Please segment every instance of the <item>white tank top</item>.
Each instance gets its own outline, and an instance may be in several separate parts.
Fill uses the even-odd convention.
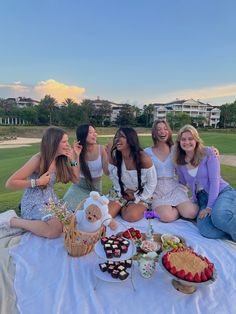
[[[103,172],[102,164],[101,149],[101,145],[99,145],[99,155],[97,159],[96,160],[88,161],[87,162],[91,175],[92,178],[97,178],[102,176]],[[79,177],[84,178],[84,175],[81,170],[80,175],[81,176]]]
[[[199,166],[196,167],[191,169],[186,168],[188,169],[187,170],[190,176],[195,177],[196,177],[198,170]],[[196,188],[195,186],[196,192],[202,191],[200,190],[203,190],[203,187],[198,183],[196,183]]]

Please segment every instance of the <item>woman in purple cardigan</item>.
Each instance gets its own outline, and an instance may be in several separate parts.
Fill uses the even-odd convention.
[[[236,241],[236,191],[225,181],[220,177],[220,162],[211,149],[207,147],[204,147],[203,143],[196,129],[190,125],[186,125],[179,131],[176,142],[176,148],[174,157],[176,165],[176,169],[178,176],[179,184],[188,185],[192,193],[193,202],[197,203],[199,207],[199,213],[197,219],[197,225],[201,234],[206,237],[211,238],[229,238],[229,234],[233,240]]]

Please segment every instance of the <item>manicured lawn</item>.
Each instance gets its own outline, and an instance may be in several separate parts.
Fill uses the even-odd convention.
[[[18,205],[23,191],[21,190],[9,190],[5,189],[5,183],[9,176],[22,166],[32,155],[39,151],[39,144],[34,144],[30,147],[26,147],[10,149],[0,149],[0,211],[4,211],[7,209],[18,209]],[[236,155],[236,146],[233,144],[236,143],[236,134],[228,133],[230,134],[220,133],[210,133],[206,132],[201,134],[205,144],[210,146],[212,145],[216,146],[219,150],[221,154],[232,154]],[[226,166],[221,166],[221,172],[224,179],[229,182],[232,186],[236,188],[236,167]],[[63,184],[56,184],[56,191],[61,198],[65,192],[70,184],[65,185]],[[140,140],[142,147],[146,147],[151,145],[152,141],[150,136],[140,136]],[[111,185],[108,177],[104,177],[103,182],[103,192],[107,193]],[[108,143],[109,140],[112,140],[112,137],[105,137],[99,138],[99,143],[104,144]],[[71,137],[71,142],[73,139]]]

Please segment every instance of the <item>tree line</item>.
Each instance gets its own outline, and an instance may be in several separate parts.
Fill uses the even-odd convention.
[[[49,95],[47,95],[35,106],[29,103],[28,107],[19,108],[14,99],[6,99],[0,98],[0,117],[4,118],[7,117],[21,118],[30,125],[54,125],[70,127],[74,127],[81,123],[90,122],[97,126],[130,126],[151,127],[153,122],[154,105],[152,104],[144,105],[143,110],[133,105],[127,104],[122,104],[116,118],[112,120],[112,108],[108,101],[103,101],[99,106],[95,106],[94,101],[89,99],[85,99],[79,104],[68,97],[60,106],[55,99]],[[176,130],[185,124],[192,124],[196,126],[204,126],[205,118],[201,116],[195,117],[191,117],[186,113],[175,113],[171,112],[167,114],[167,120],[173,130]],[[221,111],[219,127],[223,128],[230,127],[236,128],[236,99],[233,103],[225,104],[219,107]]]

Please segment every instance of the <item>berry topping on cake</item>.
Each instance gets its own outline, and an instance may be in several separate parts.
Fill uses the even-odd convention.
[[[197,254],[192,249],[184,248],[178,248],[167,252],[162,258],[163,264],[168,271],[174,275],[179,278],[187,281],[200,283],[208,280],[213,277],[214,264],[210,262],[207,258]]]

